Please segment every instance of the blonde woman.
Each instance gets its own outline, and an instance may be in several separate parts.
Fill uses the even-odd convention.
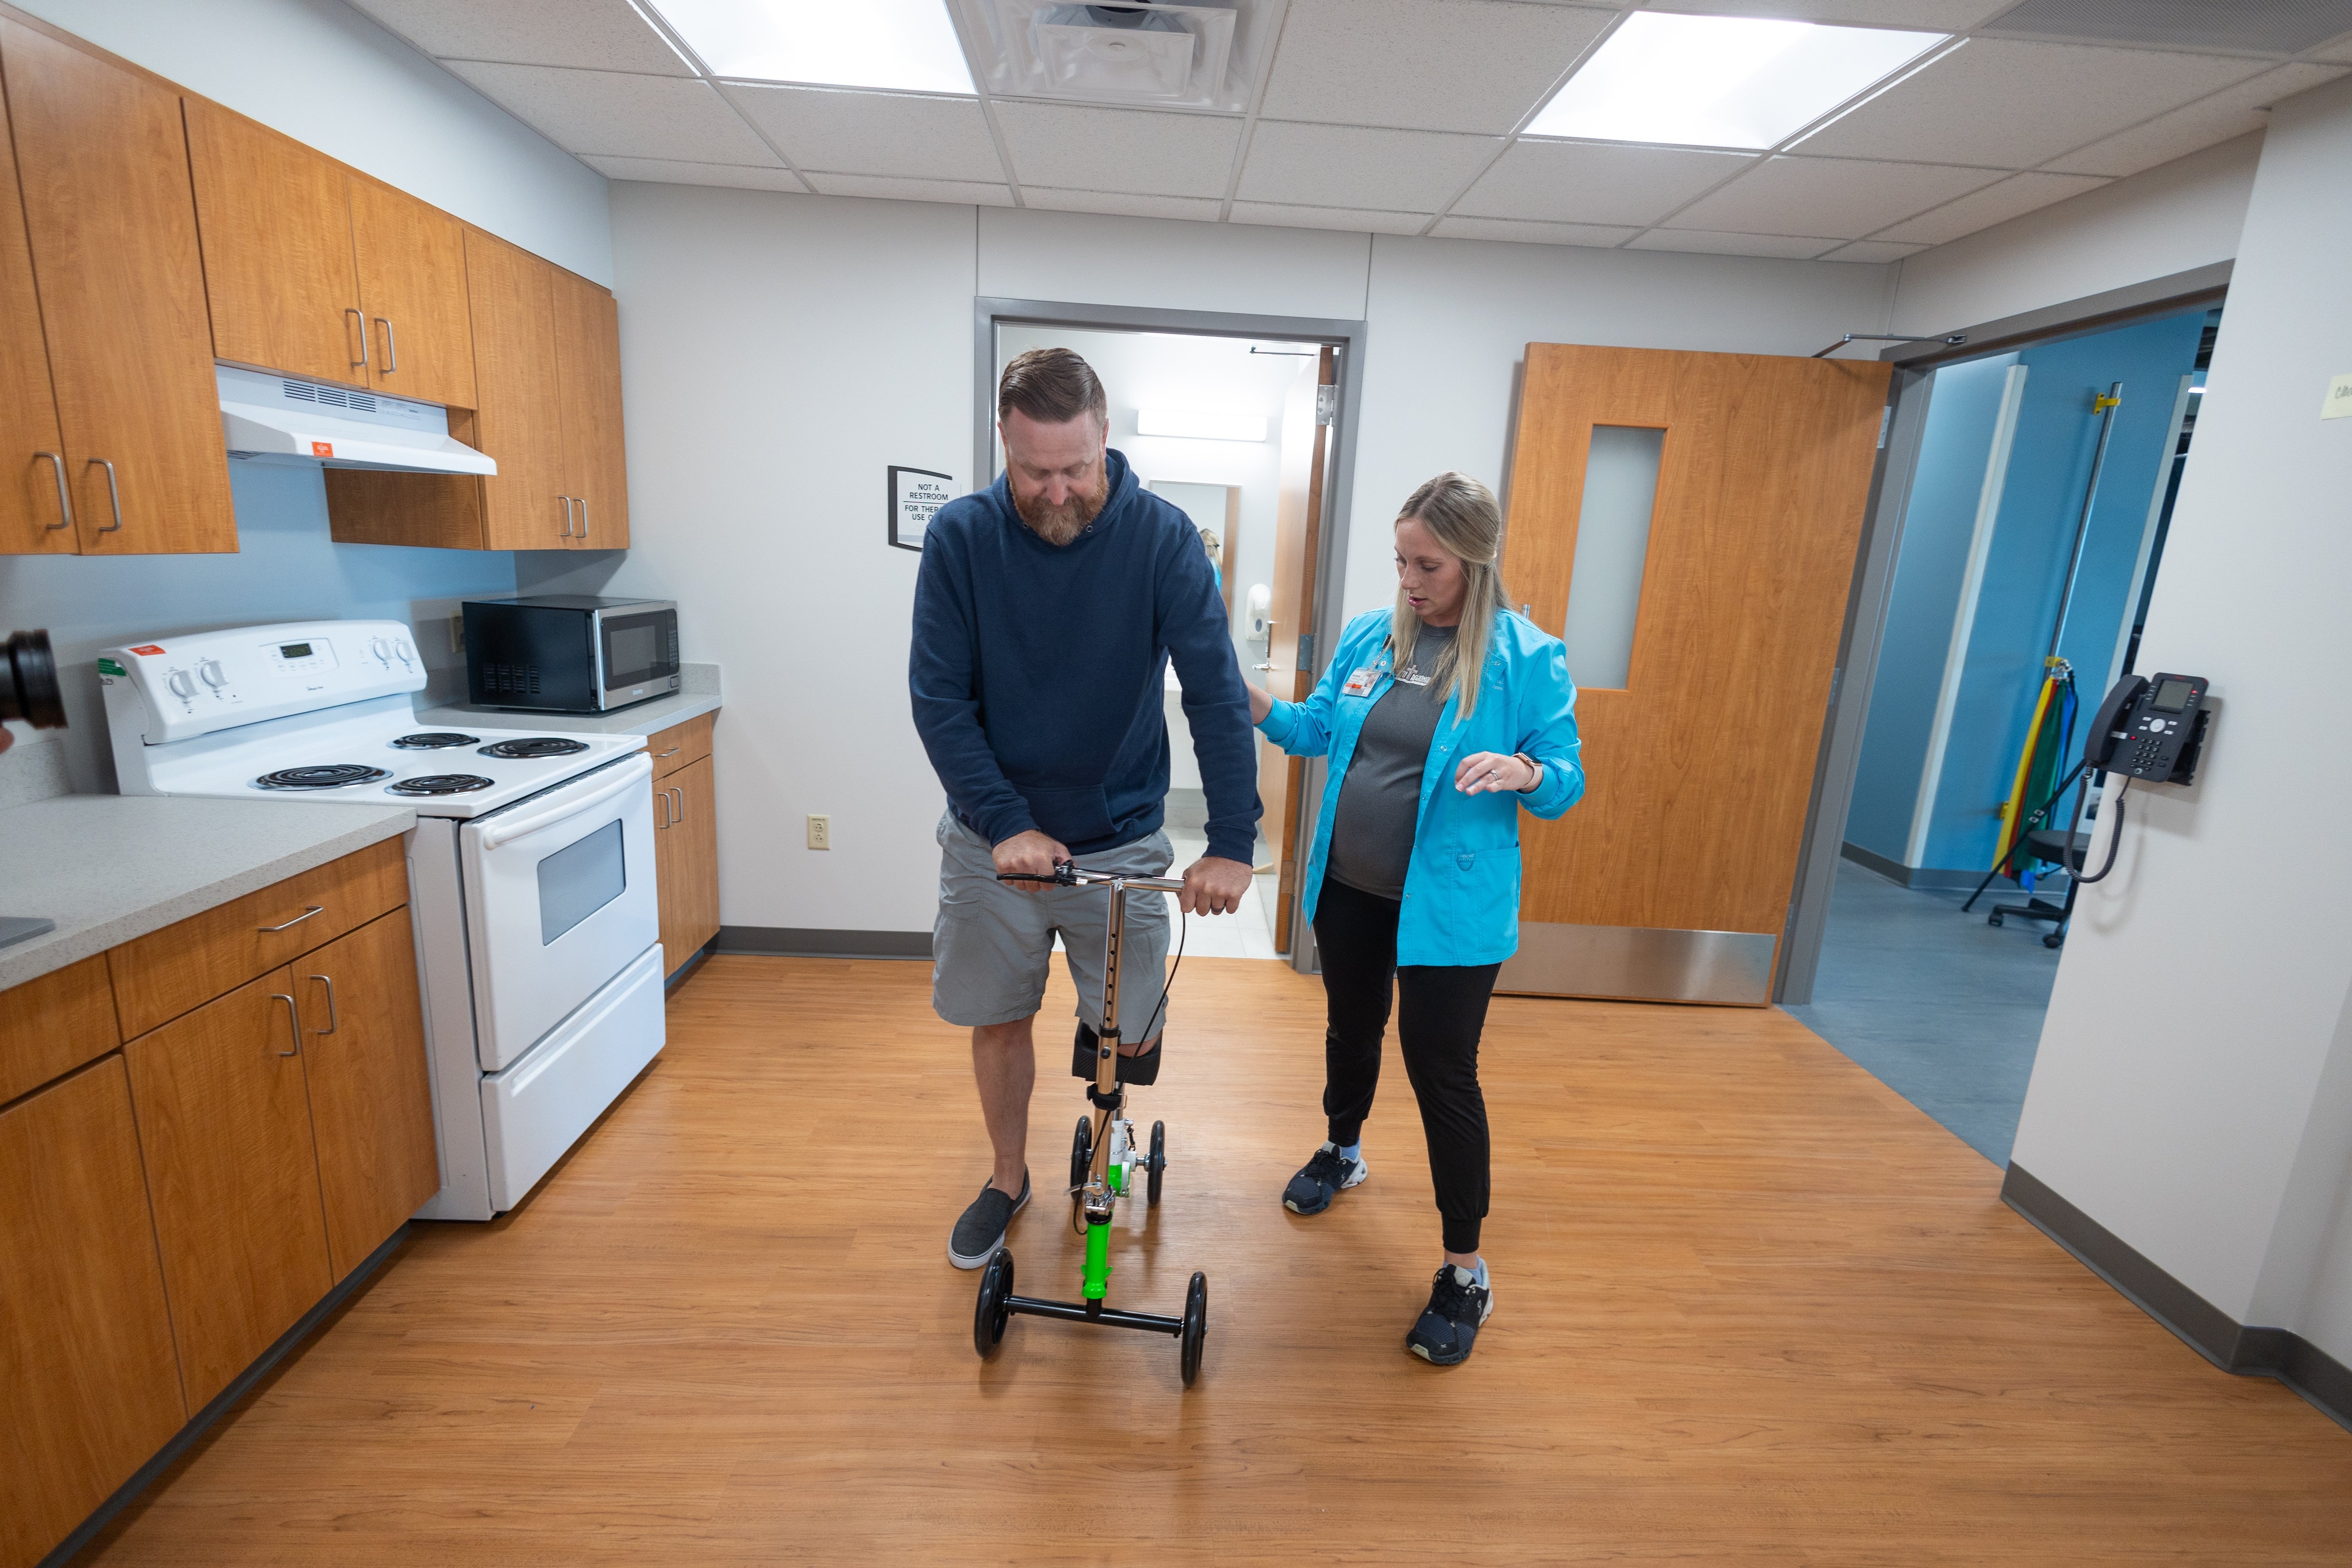
[[[1264,735],[1292,755],[1328,754],[1331,763],[1304,885],[1327,989],[1327,1140],[1285,1189],[1284,1205],[1299,1215],[1318,1215],[1370,1173],[1361,1150],[1362,1127],[1372,1105],[1393,987],[1404,1067],[1419,1103],[1442,1225],[1444,1255],[1428,1305],[1405,1337],[1408,1351],[1441,1366],[1465,1361],[1495,1300],[1479,1239],[1490,1192],[1488,1130],[1475,1058],[1497,969],[1517,950],[1520,879],[1518,812],[1556,819],[1582,795],[1584,781],[1563,644],[1510,610],[1498,571],[1503,521],[1493,494],[1477,479],[1448,471],[1414,490],[1394,527],[1399,593],[1394,605],[1351,620],[1314,693],[1293,704],[1249,686],[1253,720]]]

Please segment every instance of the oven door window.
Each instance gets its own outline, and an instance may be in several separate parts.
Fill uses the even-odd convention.
[[[621,689],[678,673],[675,611],[665,610],[635,616],[609,617],[602,621],[603,658],[606,690]]]
[[[574,843],[539,860],[537,869],[542,946],[551,944],[594,912],[621,896],[626,886],[622,821],[614,820]]]

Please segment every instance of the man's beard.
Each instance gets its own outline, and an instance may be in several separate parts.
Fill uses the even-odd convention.
[[[1108,487],[1107,471],[1098,480],[1095,492],[1086,496],[1074,495],[1058,506],[1047,506],[1040,500],[1023,501],[1015,495],[1014,505],[1023,521],[1049,544],[1058,547],[1068,545],[1098,516],[1108,500]]]

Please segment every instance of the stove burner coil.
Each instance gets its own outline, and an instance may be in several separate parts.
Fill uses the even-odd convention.
[[[573,754],[589,750],[586,742],[558,737],[531,737],[502,742],[480,747],[478,754],[498,758],[515,759],[543,758]]]
[[[270,790],[314,790],[337,788],[391,777],[389,770],[354,763],[303,766],[276,771],[260,776],[253,782],[258,787]]]
[[[480,775],[459,773],[415,775],[387,786],[387,793],[404,795],[446,795],[475,792],[494,787],[495,781]]]
[[[442,749],[478,743],[478,737],[452,731],[436,731],[410,734],[396,739],[390,743],[397,749],[424,750]]]

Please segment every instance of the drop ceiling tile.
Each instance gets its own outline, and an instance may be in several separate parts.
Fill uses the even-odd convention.
[[[1248,200],[1307,205],[1351,206],[1367,210],[1436,212],[1502,145],[1500,139],[1421,132],[1259,121],[1235,195]]]
[[[1788,258],[1812,258],[1841,246],[1836,237],[1777,236],[1693,230],[1654,229],[1629,243],[1630,249]]]
[[[1885,229],[1872,237],[1889,240],[1940,244],[2109,183],[2105,177],[2025,172],[1965,195],[1948,204]]]
[[[2053,160],[2043,166],[2050,171],[2120,176],[2130,174],[2242,134],[2265,128],[2268,117],[2262,110],[2281,100],[2347,74],[2343,68],[2309,63],[2286,64],[2149,121]]]
[[[1795,150],[1811,154],[2029,167],[2256,74],[2266,67],[2260,60],[2087,46],[1976,38],[1816,133]]]
[[[1022,192],[1025,206],[1053,210],[1214,222],[1223,205],[1220,198],[1151,195],[1108,192],[1072,190],[1024,185]]]
[[[1238,119],[1001,100],[995,109],[1018,182],[1064,189],[1125,190],[1139,194],[1223,197],[1243,127]]]
[[[1884,264],[1902,259],[1930,247],[1924,244],[1866,240],[1848,244],[1817,258],[1821,260],[1853,263]]]
[[[1650,0],[1648,9],[1715,15],[1751,16],[1837,24],[1864,24],[1953,33],[1969,30],[2012,4],[2015,0]]]
[[[1780,234],[1857,238],[2002,177],[2002,171],[1851,160],[1780,156],[1765,161],[1725,187],[1703,198],[1668,219],[1665,226],[1748,234]]]
[[[1525,221],[1487,217],[1447,216],[1432,230],[1434,237],[1606,247],[1615,247],[1640,232],[1637,227]]]
[[[803,193],[810,188],[788,169],[718,164],[694,162],[591,154],[583,161],[611,179]]]
[[[886,199],[1008,207],[1013,205],[1010,186],[998,183],[892,178],[881,176],[810,172],[805,178],[819,194]]]
[[[1990,22],[1988,28],[2009,35],[2195,51],[2287,54],[2325,42],[2352,21],[2352,0],[2022,0]]]
[[[706,81],[603,71],[457,61],[446,68],[569,152],[578,154],[606,154],[745,165],[775,165],[779,161]]]
[[[1517,142],[1451,210],[1465,216],[1566,223],[1647,226],[1755,161],[1753,155],[1599,143],[1523,140]]]
[[[691,67],[624,0],[351,0],[354,6],[436,58],[530,64],[687,77],[694,74]]]
[[[819,88],[725,84],[720,91],[800,167],[851,174],[1002,183],[1006,177],[976,99]]]
[[[1230,216],[1232,222],[1288,227],[1322,228],[1360,233],[1416,235],[1429,223],[1432,215],[1240,201],[1234,202]]]
[[[1577,56],[1612,19],[1613,11],[1563,5],[1498,4],[1494,0],[1290,0],[1260,113],[1276,120],[1503,134],[1532,110]]]

